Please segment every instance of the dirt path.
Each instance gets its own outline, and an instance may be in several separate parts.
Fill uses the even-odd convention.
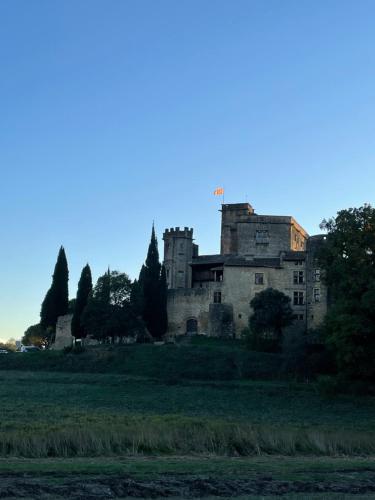
[[[327,479],[315,482],[274,480],[271,476],[261,475],[253,479],[239,478],[214,478],[194,476],[183,477],[164,475],[152,480],[134,478],[127,476],[93,476],[89,475],[81,476],[74,475],[64,476],[57,474],[48,474],[41,476],[22,474],[0,474],[0,496],[1,500],[19,498],[31,500],[49,500],[54,499],[87,500],[131,498],[194,498],[216,497],[227,498],[248,495],[276,495],[281,496],[293,493],[308,493],[375,494],[375,473],[371,476],[361,477],[361,472],[347,471],[349,477],[344,474],[342,480],[333,480]]]

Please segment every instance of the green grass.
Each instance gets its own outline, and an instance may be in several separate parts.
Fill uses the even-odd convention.
[[[283,360],[281,355],[250,352],[242,348],[242,344],[237,341],[224,341],[217,339],[193,339],[187,344],[170,344],[162,346],[146,345],[136,345],[120,347],[102,346],[91,348],[80,354],[65,354],[61,351],[48,351],[36,353],[12,353],[0,357],[0,370],[58,371],[67,372],[116,373],[137,376],[137,375],[173,381],[182,379],[199,380],[232,380],[249,378],[256,379],[281,378]]]
[[[375,424],[374,420],[375,398],[353,398],[342,396],[330,401],[322,399],[317,393],[313,384],[291,384],[287,382],[245,381],[218,382],[188,381],[175,384],[160,380],[114,374],[93,374],[49,372],[1,371],[0,376],[0,456],[54,457],[141,454],[185,454],[241,455],[274,454],[296,455],[300,454],[337,455],[375,454]]]

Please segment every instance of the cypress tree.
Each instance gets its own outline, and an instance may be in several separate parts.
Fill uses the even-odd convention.
[[[163,288],[166,283],[165,271],[162,273],[162,267],[160,263],[159,258],[157,239],[155,233],[154,224],[152,228],[151,240],[149,246],[145,264],[142,268],[138,284],[141,289],[142,316],[148,330],[154,338],[161,338],[166,330],[166,290]]]
[[[56,327],[57,319],[60,316],[67,314],[69,302],[68,295],[68,266],[64,248],[61,245],[59,252],[52,279],[52,284],[43,301],[41,309],[41,325],[44,330],[49,330],[54,332]]]
[[[86,335],[86,333],[81,322],[83,312],[87,304],[92,292],[92,278],[90,266],[87,264],[82,270],[79,282],[73,315],[72,322],[72,335],[76,338],[84,338]]]
[[[160,291],[160,336],[163,336],[167,331],[168,324],[167,309],[167,287],[168,289],[167,283],[166,270],[164,265],[162,265],[159,285]]]
[[[106,273],[98,278],[97,282],[82,314],[80,322],[85,333],[101,341],[105,340],[108,335],[108,325],[111,314],[110,306],[111,298],[111,274],[109,268]]]

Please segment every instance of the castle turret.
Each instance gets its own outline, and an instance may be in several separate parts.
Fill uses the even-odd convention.
[[[190,263],[192,260],[193,255],[196,251],[196,245],[193,244],[193,230],[186,227],[183,230],[177,227],[175,228],[166,229],[163,235],[164,245],[164,265],[166,270],[168,287],[173,289],[178,288],[190,288],[192,281],[192,275]]]

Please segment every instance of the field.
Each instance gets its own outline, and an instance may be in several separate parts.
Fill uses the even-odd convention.
[[[323,492],[331,498],[371,498],[375,488],[375,398],[342,396],[327,400],[320,396],[315,383],[297,383],[287,379],[280,372],[280,359],[254,354],[254,365],[246,368],[239,363],[249,362],[248,353],[237,347],[212,345],[182,346],[137,346],[125,348],[119,353],[112,350],[97,350],[81,354],[44,353],[7,355],[0,358],[0,497],[7,497],[16,476],[20,490],[34,498],[58,498],[67,487],[71,498],[82,498],[82,484],[95,491],[84,498],[167,497],[209,497],[230,492],[240,498],[263,495],[268,498],[281,493],[287,498],[324,498]],[[225,380],[228,368],[222,363],[232,359],[231,380]],[[211,375],[201,380],[196,374],[208,369]],[[197,360],[210,359],[197,369]],[[243,371],[253,374],[252,379],[244,378]]]

